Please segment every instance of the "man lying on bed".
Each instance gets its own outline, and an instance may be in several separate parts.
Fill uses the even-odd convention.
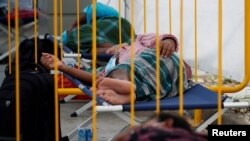
[[[119,38],[119,13],[114,8],[104,4],[97,2],[96,5],[96,30],[97,54],[104,53],[106,52],[106,50],[114,45],[119,44],[120,39]],[[81,15],[79,20],[80,24],[80,30],[79,28],[80,36],[80,52],[83,53],[91,53],[92,43],[92,3],[84,8],[84,12]],[[69,30],[64,32],[63,35],[63,43],[72,50],[72,51],[77,52],[78,46],[78,35],[77,20],[75,20]],[[130,43],[131,28],[131,24],[125,18],[121,18],[121,42],[124,43]]]
[[[101,77],[101,75],[99,75],[97,82],[97,95],[101,97],[108,102],[112,104],[126,104],[130,102],[130,87],[131,85],[129,77],[130,69],[130,55],[131,47],[124,45],[114,56],[110,61],[107,66],[104,72],[98,73],[100,74],[104,74],[105,77]],[[155,67],[156,63],[155,58],[155,52],[156,38],[155,34],[145,34],[143,35],[138,35],[134,43],[135,55],[134,65],[135,67],[135,80],[134,78],[135,86],[135,101],[147,101],[155,99],[156,87],[156,80]],[[178,92],[179,80],[179,59],[173,52],[178,50],[177,40],[174,36],[166,34],[159,36],[160,42],[160,50],[161,55],[160,62],[160,79],[161,87],[160,92],[161,98],[176,96]],[[58,69],[61,71],[86,82],[92,82],[92,77],[91,73],[80,70],[73,68],[67,66],[58,60]],[[49,69],[54,69],[54,59],[58,59],[52,55],[44,53],[40,61]],[[183,69],[183,75],[184,89],[187,88],[185,66]],[[111,51],[114,48],[110,48]]]

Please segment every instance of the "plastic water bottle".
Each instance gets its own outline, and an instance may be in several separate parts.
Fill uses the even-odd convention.
[[[92,130],[88,128],[79,128],[78,131],[78,141],[92,141]]]

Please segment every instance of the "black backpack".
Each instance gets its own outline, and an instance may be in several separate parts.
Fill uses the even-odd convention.
[[[37,53],[37,57],[38,63],[34,65],[35,59],[34,37],[30,39],[26,39],[20,43],[19,47],[20,73],[20,78],[19,82],[20,86],[20,107],[21,141],[51,141],[55,140],[55,113],[54,106],[55,108],[54,99],[54,76],[49,73],[40,63],[40,59],[42,52],[54,53],[54,46],[52,41],[46,38],[42,39],[38,39]],[[16,124],[16,107],[15,109],[16,98],[15,94],[16,90],[15,63],[14,61],[11,72],[7,65],[5,72],[6,75],[0,88],[0,141],[6,141],[15,140],[16,132],[15,134]]]
[[[54,77],[50,74],[45,71],[40,67],[36,65],[37,71],[32,71],[28,69],[20,71],[20,82],[19,80],[20,88],[20,117],[21,141],[53,141],[55,138],[54,134],[55,132],[54,123],[55,118],[54,117],[55,112],[54,109]],[[15,94],[16,90],[15,78],[15,74],[11,74],[6,76],[4,80],[0,89],[0,114],[1,112],[0,121],[0,140],[6,139],[5,137],[15,138],[15,132],[16,126],[15,122],[16,114],[15,109],[16,98]]]

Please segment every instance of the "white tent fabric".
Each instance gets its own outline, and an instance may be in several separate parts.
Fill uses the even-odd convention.
[[[224,0],[223,3],[223,49],[223,53],[222,57],[223,61],[223,76],[231,78],[242,82],[244,75],[244,0]],[[218,38],[218,0],[203,0],[201,1],[197,0],[197,28],[198,66],[199,69],[215,74],[218,72]],[[194,0],[183,0],[183,51],[184,59],[192,66],[194,66],[194,45],[195,47],[194,38]],[[131,2],[134,2],[134,26],[137,34],[143,33],[144,24],[143,9],[143,0],[125,0],[127,7],[123,0],[122,3],[121,15],[129,20],[131,19]],[[159,33],[170,33],[169,26],[169,0],[159,0],[158,12],[159,14]],[[146,5],[147,13],[147,32],[156,32],[156,0],[146,0],[147,6]],[[176,36],[179,40],[180,34],[180,0],[172,0],[172,34]],[[118,0],[98,0],[104,3],[108,4],[118,9]]]

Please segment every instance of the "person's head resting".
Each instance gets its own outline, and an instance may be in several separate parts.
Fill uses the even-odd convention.
[[[40,38],[37,38],[37,47],[35,47],[35,38],[31,38],[23,40],[19,45],[19,59],[20,71],[23,67],[23,69],[26,69],[26,67],[30,67],[30,64],[37,64],[41,66],[42,66],[42,62],[41,64],[40,60],[43,52],[46,53],[54,54],[54,45],[53,41],[47,38],[47,35],[45,35],[44,39]],[[59,45],[57,49],[59,60],[61,55],[60,49],[60,46]],[[15,59],[13,59],[13,61],[11,65],[15,65]],[[15,71],[14,66],[12,70],[13,71]]]
[[[184,129],[188,131],[192,131],[190,124],[188,123],[186,119],[177,115],[166,113],[163,112],[159,114],[154,116],[155,117],[150,120],[146,122],[141,126],[143,127],[147,127],[152,126],[152,127],[169,128],[179,128]]]
[[[194,141],[192,140],[201,141],[207,141],[207,137],[201,134],[194,133],[190,125],[186,120],[185,118],[179,117],[179,116],[166,113],[159,113],[161,114],[155,116],[150,120],[144,123],[140,126],[137,126],[125,131],[125,132],[121,133],[112,140],[115,141],[146,141],[144,140],[151,141]]]

